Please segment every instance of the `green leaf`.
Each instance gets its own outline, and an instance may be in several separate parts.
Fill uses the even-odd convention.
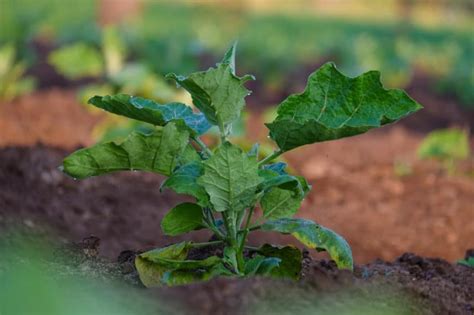
[[[201,161],[195,161],[188,164],[182,166],[173,171],[169,178],[164,181],[160,189],[169,188],[180,194],[187,194],[192,196],[196,198],[198,204],[205,207],[209,204],[209,198],[204,187],[198,184],[197,181],[198,178],[203,175],[204,171],[204,166]]]
[[[424,159],[431,158],[443,160],[449,159],[458,160],[468,159],[469,155],[469,139],[468,132],[460,129],[453,128],[449,129],[436,130],[428,134],[419,147],[417,153],[420,159]]]
[[[269,275],[273,270],[279,266],[281,259],[274,257],[266,257],[258,255],[246,261],[244,269],[244,274],[247,276],[261,275],[264,276]]]
[[[353,262],[352,253],[349,245],[341,236],[329,229],[323,227],[309,220],[297,218],[283,218],[276,220],[272,220],[265,222],[262,226],[262,230],[279,232],[285,234],[290,234],[292,235],[307,247],[319,250],[326,250],[339,268],[353,270]]]
[[[103,60],[101,54],[96,48],[85,43],[76,43],[54,51],[48,57],[48,62],[55,67],[57,71],[68,78],[73,80],[91,76],[93,77],[100,76],[104,70]]]
[[[201,134],[206,132],[211,126],[202,113],[194,113],[192,108],[181,103],[171,103],[163,105],[147,99],[132,96],[124,94],[116,94],[118,95],[95,96],[90,99],[89,103],[97,107],[118,115],[120,115],[159,126],[163,126],[172,121],[182,121],[194,134]]]
[[[196,282],[207,281],[217,276],[230,276],[234,275],[221,263],[213,265],[210,269],[205,269],[201,268],[193,270],[175,270],[167,271],[161,276],[160,282],[169,286],[183,285],[195,283]]]
[[[224,274],[222,268],[216,268],[221,262],[221,258],[214,256],[209,257],[203,260],[185,260],[189,250],[192,247],[190,242],[182,242],[164,248],[156,249],[144,253],[137,256],[135,260],[135,264],[141,280],[144,285],[148,287],[158,286],[163,284],[174,285],[185,284],[201,280],[206,280],[213,276],[220,274]]]
[[[474,257],[468,257],[462,260],[458,260],[457,262],[458,264],[473,268],[474,268]]]
[[[221,62],[221,64],[228,64],[233,74],[235,75],[235,59],[237,43],[235,41],[225,54]]]
[[[283,175],[287,174],[285,170],[285,169],[287,166],[287,164],[283,162],[275,162],[277,163],[268,164],[263,166],[263,169],[266,170],[270,170],[275,172],[279,174],[279,175]]]
[[[275,277],[296,279],[295,280],[300,278],[301,271],[302,267],[302,261],[303,257],[301,251],[297,248],[293,246],[278,247],[267,244],[265,244],[259,248],[258,252],[266,257],[275,257],[281,260],[279,266],[271,270],[270,275]]]
[[[300,206],[303,199],[311,188],[303,177],[292,176],[287,174],[283,168],[287,165],[283,163],[276,165],[272,164],[271,166],[259,170],[259,176],[265,179],[260,185],[259,189],[263,190],[264,194],[260,202],[263,211],[264,217],[271,219],[276,219],[280,218],[291,217],[296,213]]]
[[[262,180],[258,175],[258,165],[255,157],[249,157],[239,148],[226,141],[225,143],[218,147],[213,156],[204,162],[204,174],[198,180],[198,184],[204,187],[210,198],[211,203],[216,211],[230,211],[239,212],[252,205],[257,187]]]
[[[301,196],[292,191],[279,188],[275,187],[268,192],[264,194],[260,202],[263,212],[264,217],[270,219],[275,219],[292,217],[296,213],[300,206],[303,199]]]
[[[403,91],[394,89],[390,90],[384,89],[380,81],[380,73],[376,71],[371,71],[354,78],[347,77],[340,73],[332,63],[327,63],[309,77],[304,93],[291,95],[279,105],[277,118],[271,123],[266,124],[270,131],[270,136],[278,145],[282,151],[287,151],[300,146],[317,142],[342,138],[363,133],[371,129],[394,122],[422,108],[419,104],[412,99]]]
[[[171,123],[162,128],[157,128],[156,131],[149,135],[136,132],[132,133],[123,143],[119,145],[112,142],[108,143],[99,144],[92,147],[79,150],[67,157],[63,162],[63,171],[74,178],[83,179],[88,177],[95,176],[117,171],[130,170],[138,170],[159,173],[165,175],[170,175],[172,171],[176,166],[179,156],[188,144],[189,132],[181,129],[173,123]]]
[[[224,249],[223,258],[223,262],[231,266],[236,271],[234,272],[238,272],[238,270],[237,253],[235,249],[231,247],[225,247]]]
[[[245,82],[254,78],[248,75],[241,78],[235,75],[235,46],[225,56],[223,62],[212,68],[206,71],[198,72],[192,74],[187,77],[174,74],[168,74],[167,78],[174,79],[177,83],[191,94],[194,104],[206,117],[209,122],[218,126],[222,133],[227,135],[229,131],[229,127],[239,116],[245,104],[244,98],[251,93],[244,86]]]
[[[260,145],[259,143],[255,143],[247,153],[248,156],[251,157],[256,157],[257,159],[259,152]]]
[[[203,224],[202,208],[196,204],[190,203],[182,203],[169,211],[164,217],[161,222],[161,227],[164,234],[171,236],[175,236],[195,230],[204,227]]]

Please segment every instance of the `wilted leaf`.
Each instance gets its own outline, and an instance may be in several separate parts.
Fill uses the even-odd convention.
[[[258,175],[258,165],[255,157],[249,157],[239,148],[228,142],[226,142],[216,150],[213,156],[204,162],[204,174],[198,180],[198,184],[202,185],[210,197],[210,200],[216,211],[232,211],[239,212],[250,206],[253,202],[257,187],[262,180]]]
[[[202,113],[193,113],[192,108],[181,103],[171,103],[163,105],[147,99],[132,96],[124,94],[119,94],[110,96],[95,96],[90,99],[89,103],[95,106],[115,114],[120,115],[159,126],[163,126],[172,121],[182,121],[186,126],[190,128],[193,133],[200,134],[205,133],[211,126]]]
[[[158,286],[163,284],[172,285],[176,285],[185,284],[201,280],[206,280],[213,276],[224,273],[220,268],[212,269],[222,263],[218,256],[212,256],[202,260],[185,260],[191,246],[191,242],[182,242],[164,248],[151,250],[137,256],[135,260],[135,264],[141,280],[144,285],[148,287]]]
[[[347,77],[340,73],[332,63],[327,63],[309,77],[307,87],[303,93],[291,95],[279,105],[277,118],[271,123],[266,124],[270,131],[270,137],[277,143],[281,150],[287,151],[302,145],[356,135],[386,124],[394,122],[408,115],[421,109],[421,105],[414,101],[403,91],[394,89],[390,90],[384,89],[380,81],[380,73],[376,71],[370,71],[358,77],[352,78]]]
[[[108,143],[99,144],[92,147],[79,150],[67,157],[63,162],[63,171],[74,178],[83,179],[88,177],[95,176],[117,171],[130,170],[137,170],[146,171],[169,175],[175,167],[178,160],[178,156],[182,153],[188,143],[189,132],[178,128],[173,122],[162,128],[157,127],[156,131],[149,135],[145,135],[137,132],[132,133],[123,143],[119,145],[112,142]]]
[[[353,269],[353,262],[352,253],[349,245],[341,236],[329,229],[323,227],[316,223],[309,220],[297,218],[284,218],[276,220],[272,220],[265,222],[262,226],[262,230],[279,232],[285,234],[291,234],[302,243],[306,246],[315,249],[327,251],[331,257],[341,269]]]
[[[161,222],[161,226],[163,233],[170,236],[174,236],[189,232],[203,227],[202,208],[196,204],[190,203],[182,203],[170,210],[164,217]]]

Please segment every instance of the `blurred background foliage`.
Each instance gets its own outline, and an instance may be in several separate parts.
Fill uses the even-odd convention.
[[[238,39],[238,73],[254,73],[258,81],[250,83],[250,88],[256,92],[255,106],[275,105],[289,94],[303,89],[307,75],[326,61],[333,60],[344,73],[355,76],[369,70],[381,70],[383,83],[388,87],[404,88],[426,82],[434,92],[454,98],[468,110],[474,110],[474,35],[473,2],[469,0],[387,0],[383,1],[363,0],[296,0],[292,1],[272,0],[205,1],[103,0],[2,0],[0,14],[0,46],[3,54],[10,54],[6,66],[0,65],[0,98],[7,100],[31,91],[35,88],[48,88],[56,85],[77,89],[79,99],[84,103],[94,94],[126,93],[152,98],[160,102],[179,101],[190,103],[189,96],[164,79],[164,75],[170,72],[185,74],[211,66],[217,61],[233,40]],[[124,120],[110,118],[99,124],[94,132],[97,138],[111,139],[110,135],[126,134],[131,126],[123,128]],[[55,73],[55,79],[51,80],[51,70]]]

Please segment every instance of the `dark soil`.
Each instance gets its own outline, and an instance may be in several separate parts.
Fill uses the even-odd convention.
[[[48,254],[45,267],[53,278],[66,279],[70,277],[77,279],[84,278],[105,283],[122,283],[123,289],[154,302],[156,311],[152,314],[231,314],[325,314],[391,314],[396,315],[407,314],[474,314],[474,268],[451,264],[441,259],[432,259],[406,253],[391,262],[377,260],[369,264],[356,266],[353,273],[346,270],[338,270],[334,262],[325,260],[315,260],[304,254],[302,275],[299,281],[258,277],[245,279],[217,278],[208,282],[176,287],[158,287],[146,290],[141,285],[133,265],[136,251],[124,251],[119,256],[117,262],[107,262],[99,257],[99,238],[89,237],[78,243],[64,245]],[[213,248],[212,253],[205,249],[193,253],[191,258],[203,258],[209,255],[222,253],[222,248]],[[2,269],[2,259],[6,259],[4,253],[0,262],[0,276]]]

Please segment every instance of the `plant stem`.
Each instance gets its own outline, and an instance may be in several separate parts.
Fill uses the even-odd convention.
[[[258,162],[258,165],[259,167],[271,161],[279,156],[285,152],[281,150],[276,150],[270,155],[266,157],[262,160]]]
[[[203,218],[208,228],[212,230],[217,237],[223,240],[225,239],[225,237],[222,233],[217,226],[216,222],[211,210],[208,208],[203,208]]]
[[[203,152],[205,152],[208,156],[208,157],[212,156],[212,153],[205,143],[198,137],[192,137],[192,141],[193,140],[196,142]]]
[[[234,211],[229,213],[226,211],[222,212],[222,217],[224,221],[226,227],[227,233],[227,240],[229,245],[234,249],[236,254],[237,266],[236,265],[237,271],[239,273],[243,272],[244,268],[244,259],[237,240],[237,234],[236,219]]]
[[[195,248],[198,248],[210,246],[223,243],[225,241],[219,240],[218,241],[214,241],[198,243],[191,243],[191,246]]]
[[[243,234],[241,242],[239,248],[239,254],[243,254],[243,249],[245,245],[247,236],[250,230],[249,229],[250,222],[253,214],[254,210],[255,207],[251,207],[249,210],[244,230],[243,229]]]

